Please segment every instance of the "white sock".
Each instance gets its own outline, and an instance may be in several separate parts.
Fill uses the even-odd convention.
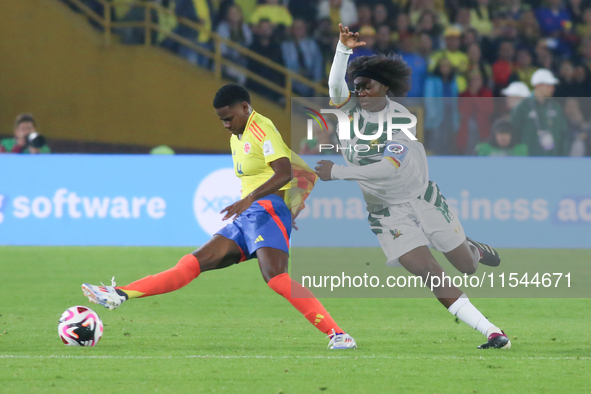
[[[483,316],[481,312],[476,309],[471,303],[466,295],[462,294],[448,309],[448,311],[473,328],[479,331],[484,335],[488,337],[491,334],[495,332],[501,333],[500,329],[489,322],[487,318]]]

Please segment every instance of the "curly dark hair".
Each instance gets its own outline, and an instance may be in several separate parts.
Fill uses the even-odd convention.
[[[349,79],[352,80],[354,75],[359,72],[367,71],[379,77],[381,83],[388,86],[390,95],[397,97],[405,97],[411,87],[411,78],[412,70],[402,58],[398,55],[385,56],[387,55],[375,55],[373,56],[362,56],[358,57],[351,62],[348,68]]]

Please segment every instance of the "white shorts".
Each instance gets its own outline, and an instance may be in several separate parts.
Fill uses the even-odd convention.
[[[377,211],[370,212],[368,219],[371,229],[376,234],[387,259],[386,265],[393,267],[400,267],[399,257],[420,246],[430,246],[443,253],[449,252],[461,245],[466,239],[464,230],[458,218],[453,215],[435,183],[430,181],[427,190],[423,196],[405,203],[387,207]]]

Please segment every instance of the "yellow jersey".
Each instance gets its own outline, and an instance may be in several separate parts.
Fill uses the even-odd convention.
[[[240,138],[233,134],[230,141],[235,174],[241,181],[241,198],[245,197],[270,179],[274,172],[269,163],[284,157],[289,159],[292,165],[293,180],[280,189],[286,191],[285,196],[286,203],[295,216],[304,206],[304,202],[318,178],[314,172],[297,154],[293,153],[285,143],[272,121],[253,110],[249,118],[244,131]]]

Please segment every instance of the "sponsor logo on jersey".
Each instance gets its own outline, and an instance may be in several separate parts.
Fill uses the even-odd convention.
[[[249,142],[245,142],[244,147],[244,153],[248,154],[250,152],[251,148],[251,146]]]

